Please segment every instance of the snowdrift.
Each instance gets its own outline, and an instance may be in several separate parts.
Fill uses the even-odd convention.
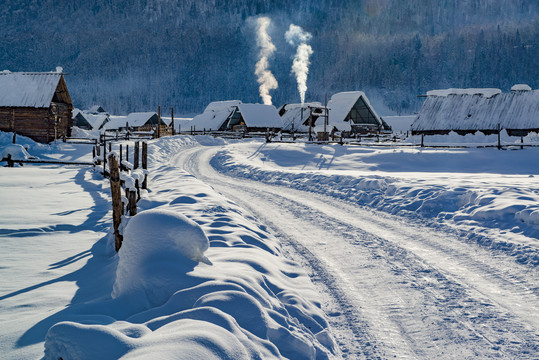
[[[45,359],[145,359],[149,358],[214,359],[261,359],[278,358],[301,359],[327,359],[338,353],[312,285],[304,269],[280,256],[280,245],[267,231],[236,206],[190,175],[176,168],[167,161],[170,151],[177,152],[180,146],[200,145],[189,137],[184,140],[170,137],[153,142],[149,149],[150,164],[164,164],[150,169],[151,192],[138,203],[143,211],[131,218],[125,228],[122,248],[112,261],[117,261],[113,291],[109,298],[81,304],[67,309],[69,321],[60,322],[49,329],[45,343]],[[218,144],[222,141],[201,137],[201,143]]]

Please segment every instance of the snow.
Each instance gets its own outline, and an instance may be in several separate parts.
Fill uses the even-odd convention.
[[[224,144],[222,140],[207,137],[189,138],[170,137],[150,142],[150,192],[143,192],[138,215],[124,218],[124,243],[118,254],[113,252],[108,182],[91,168],[63,167],[52,165],[10,169],[2,168],[0,194],[4,206],[0,218],[2,228],[11,230],[3,232],[0,277],[14,280],[0,284],[0,343],[6,359],[41,357],[45,345],[44,359],[71,358],[148,358],[149,354],[164,358],[182,357],[215,359],[228,358],[241,359],[262,358],[327,359],[338,352],[306,271],[282,256],[279,243],[264,226],[235,205],[169,162],[170,154],[192,146]],[[76,157],[82,159],[91,157],[91,147],[83,144],[77,156],[72,151],[74,145],[60,144],[35,148],[43,156],[66,159]],[[39,193],[39,200],[28,213],[25,199],[35,199]],[[36,256],[41,260],[26,264],[26,260]],[[36,278],[43,283],[34,287]],[[9,133],[1,139],[9,140]],[[27,242],[32,249],[24,249]]]
[[[473,232],[468,235],[479,243],[488,242],[489,246],[504,248],[509,241],[514,245],[507,249],[508,253],[524,262],[539,265],[539,250],[531,238],[539,237],[539,229],[533,224],[535,213],[539,209],[534,178],[539,174],[530,164],[539,154],[535,147],[519,151],[500,151],[496,149],[472,149],[428,150],[402,147],[382,149],[365,147],[319,146],[315,145],[259,144],[246,143],[228,147],[226,151],[220,152],[212,161],[213,166],[229,175],[323,194],[379,209],[394,214],[416,216],[443,221],[466,229],[473,223],[473,228],[486,227],[485,233]],[[492,235],[497,232],[509,231],[509,236]]]
[[[536,335],[539,325],[537,288],[539,257],[539,202],[536,181],[539,171],[531,165],[538,156],[539,148],[501,151],[493,148],[419,149],[406,144],[383,147],[272,143],[256,140],[228,141],[207,136],[175,136],[149,141],[149,191],[142,191],[138,215],[123,218],[124,241],[119,253],[113,251],[109,184],[91,167],[32,165],[15,168],[0,167],[0,279],[0,348],[3,358],[86,359],[206,358],[211,359],[287,358],[291,359],[376,358],[535,358],[539,348]],[[58,143],[44,146],[19,135],[16,141],[28,148],[28,154],[44,158],[89,161],[92,146]],[[12,134],[0,133],[0,146],[10,146]],[[144,175],[138,169],[126,175],[133,179]],[[530,134],[525,142],[538,141]]]
[[[539,91],[519,91],[510,93],[499,94],[492,97],[467,94],[458,94],[445,97],[432,95],[428,96],[420,111],[417,119],[412,126],[413,131],[467,130],[476,131],[486,130],[495,131],[499,128],[504,129],[539,129],[537,122],[539,115]]]
[[[107,130],[117,130],[121,128],[125,128],[128,121],[127,116],[116,115],[113,115],[109,116],[109,121],[105,122],[103,126],[102,125],[102,129]],[[130,122],[128,126],[131,126]]]
[[[532,89],[529,85],[525,84],[515,84],[511,89],[511,91],[531,91]]]
[[[427,92],[427,96],[446,97],[453,95],[477,95],[481,96],[485,98],[491,98],[502,93],[501,89],[491,88],[470,88],[466,89],[452,88],[449,89],[437,90],[432,90]]]
[[[50,106],[52,99],[62,75],[61,73],[40,73],[4,72],[0,74],[0,107],[23,107],[46,108]]]
[[[275,106],[271,105],[257,104],[245,104],[243,103],[238,105],[238,108],[241,113],[247,127],[256,128],[282,128],[283,124]]]
[[[0,159],[8,158],[9,155],[11,155],[12,160],[25,160],[31,158],[33,158],[26,150],[22,145],[16,144],[11,144],[13,145],[8,145],[1,147],[0,148]]]
[[[144,211],[131,218],[124,231],[124,242],[118,254],[119,260],[112,294],[113,298],[123,297],[127,298],[132,297],[142,299],[146,298],[149,303],[154,306],[161,305],[166,302],[175,291],[181,287],[181,279],[177,276],[187,268],[196,266],[193,262],[202,262],[210,266],[212,264],[204,254],[209,246],[209,241],[202,229],[196,223],[182,215],[171,211],[157,209]],[[157,261],[159,262],[159,266],[155,267]]]

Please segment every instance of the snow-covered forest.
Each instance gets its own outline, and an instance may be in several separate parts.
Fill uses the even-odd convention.
[[[533,89],[538,87],[539,3],[527,0],[376,1],[372,0],[356,1],[309,0],[293,3],[282,1],[194,1],[161,0],[111,1],[106,0],[57,2],[50,0],[17,1],[5,0],[0,11],[0,61],[2,68],[14,71],[47,71],[61,64],[68,75],[66,80],[76,106],[86,108],[96,103],[102,104],[108,111],[118,114],[173,106],[179,113],[200,113],[210,101],[240,99],[246,102],[259,102],[254,66],[257,56],[252,18],[262,14],[273,19],[269,32],[277,48],[269,64],[280,86],[273,93],[276,105],[298,101],[295,82],[290,70],[294,49],[285,43],[284,34],[290,23],[298,24],[313,35],[311,43],[314,52],[308,82],[307,101],[323,101],[324,95],[346,90],[365,90],[384,115],[394,112],[411,113],[418,110],[421,101],[415,97],[435,88],[495,87],[507,91],[514,83],[528,83]]]

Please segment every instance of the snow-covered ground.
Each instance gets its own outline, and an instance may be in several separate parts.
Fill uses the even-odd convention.
[[[252,141],[225,142],[207,137],[167,137],[150,143],[150,188],[139,203],[140,212],[125,229],[126,240],[119,254],[114,253],[110,233],[111,219],[108,184],[93,168],[45,166],[0,168],[1,229],[0,264],[0,282],[0,349],[6,358],[148,358],[267,358],[282,356],[290,358],[506,358],[535,359],[539,353],[539,187],[536,182],[539,171],[534,165],[539,149],[499,150],[494,148],[434,149],[271,143]],[[85,146],[60,144],[49,147],[27,143],[33,156],[75,160],[91,159]],[[5,146],[12,138],[3,134],[0,143]]]

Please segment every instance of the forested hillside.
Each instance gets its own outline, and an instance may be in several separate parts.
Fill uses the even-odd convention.
[[[212,100],[240,99],[246,102],[259,102],[258,87],[254,71],[257,55],[253,17],[264,15],[272,19],[270,34],[278,50],[269,65],[279,83],[279,88],[272,92],[275,105],[299,101],[295,79],[290,70],[295,49],[284,41],[284,33],[292,22],[314,35],[310,42],[313,52],[306,101],[323,101],[324,95],[344,90],[365,90],[383,110],[407,113],[415,111],[420,103],[416,96],[434,88],[459,87],[497,87],[507,90],[515,83],[527,83],[536,89],[539,83],[539,2],[530,0],[308,0],[293,2],[281,0],[117,0],[68,0],[60,2],[49,0],[4,0],[0,12],[0,68],[15,71],[44,71],[63,66],[75,106],[85,107],[98,102],[111,112],[120,113],[174,106],[177,113],[198,113]]]

